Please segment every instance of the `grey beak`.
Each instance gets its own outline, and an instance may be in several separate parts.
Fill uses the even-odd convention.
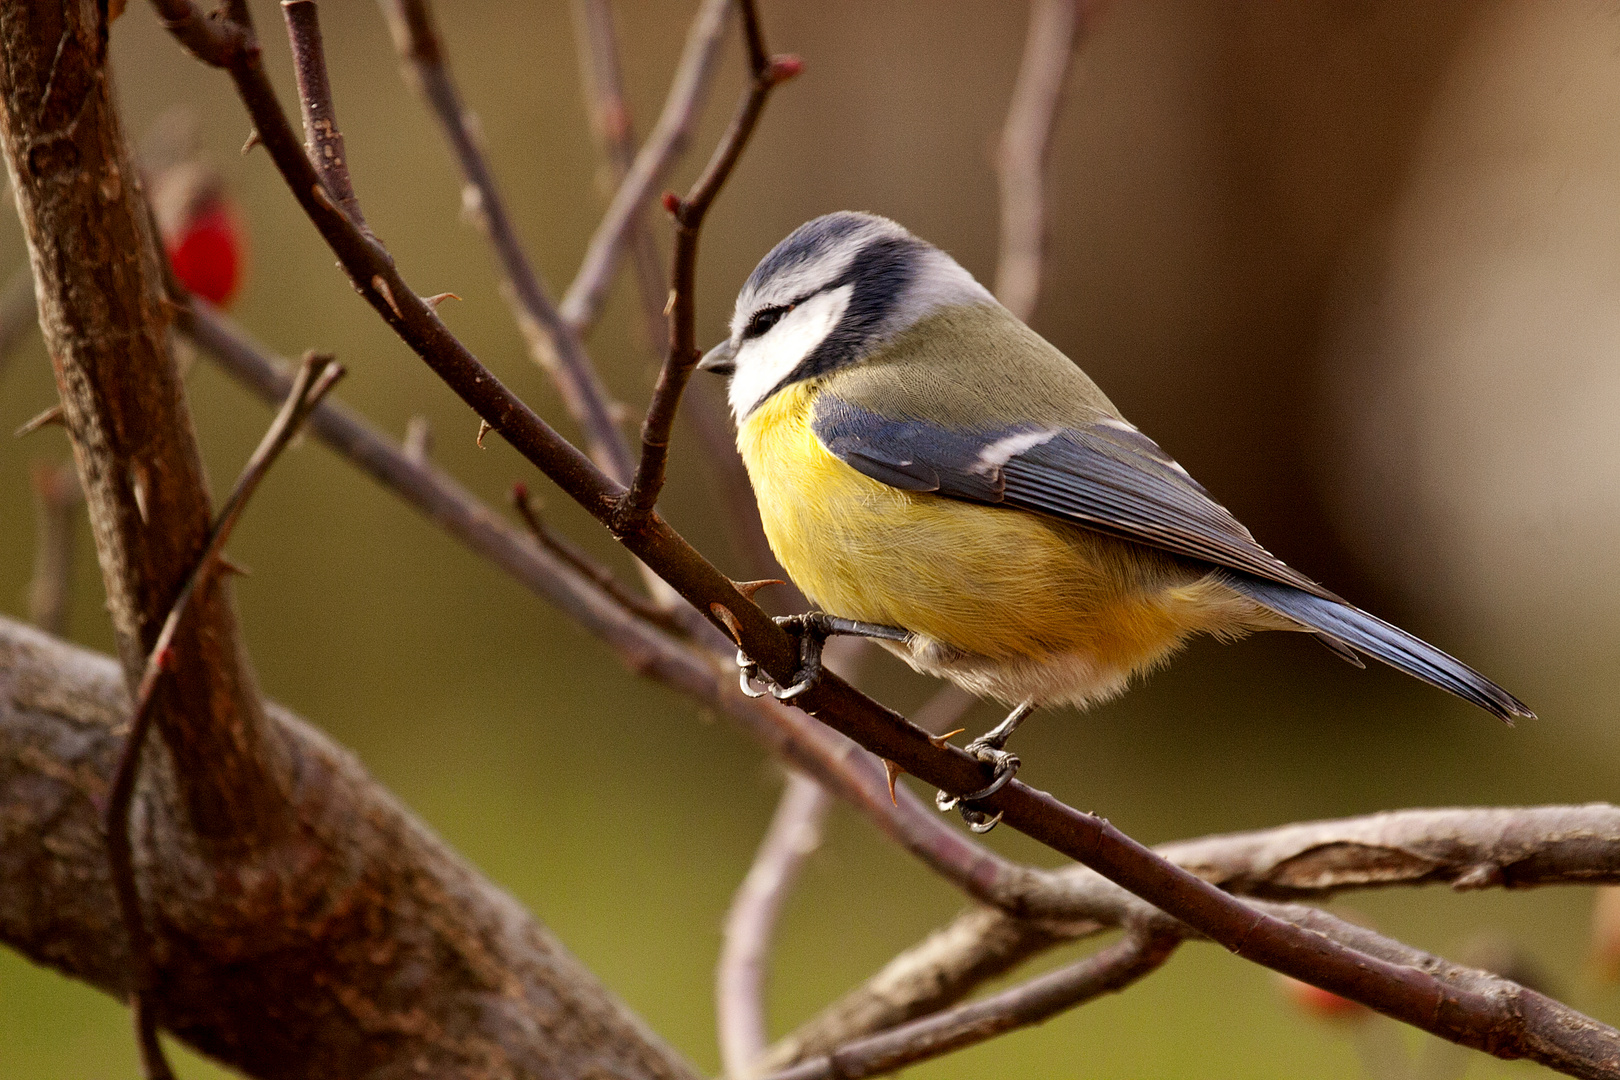
[[[697,364],[697,370],[728,376],[735,372],[734,347],[729,338],[706,352]]]

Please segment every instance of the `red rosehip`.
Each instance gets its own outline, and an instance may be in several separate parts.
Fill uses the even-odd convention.
[[[1281,990],[1289,1002],[1303,1013],[1315,1019],[1329,1021],[1343,1021],[1358,1020],[1372,1013],[1364,1006],[1341,996],[1287,976],[1279,975],[1278,979]]]
[[[245,233],[226,201],[217,197],[199,208],[166,244],[168,255],[177,278],[188,290],[218,306],[227,306],[241,284],[246,254]]]

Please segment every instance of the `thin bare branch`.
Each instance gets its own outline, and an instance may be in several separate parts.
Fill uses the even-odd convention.
[[[722,1063],[725,1075],[737,1080],[749,1075],[753,1064],[769,1043],[764,996],[770,948],[782,907],[804,863],[821,843],[822,825],[830,803],[822,786],[799,772],[790,772],[774,815],[749,870],[735,894],[723,926],[723,939],[716,975],[716,1015]]]
[[[1181,942],[1177,935],[1161,932],[1129,932],[1122,940],[1076,962],[992,996],[901,1025],[877,1035],[855,1040],[827,1054],[770,1074],[762,1080],[853,1080],[886,1074],[1045,1020],[1106,993],[1119,991],[1161,967]]]
[[[1021,319],[1028,320],[1035,310],[1043,268],[1046,224],[1045,213],[1044,171],[1051,135],[1071,64],[1084,32],[1102,4],[1102,0],[1032,0],[1025,50],[996,155],[996,168],[1000,191],[1000,240],[995,289],[998,299]]]
[[[337,122],[327,68],[316,0],[280,0],[289,36],[304,130],[306,152],[321,178],[327,193],[358,226],[366,227],[351,180],[344,139]]]
[[[36,541],[34,567],[28,590],[28,615],[31,622],[48,633],[59,636],[64,632],[71,593],[74,536],[78,508],[83,504],[83,494],[72,461],[57,464],[36,463],[31,475],[36,507]]]
[[[688,32],[685,48],[658,120],[614,196],[592,238],[579,270],[561,302],[562,318],[581,332],[594,324],[608,295],[619,255],[638,215],[647,213],[649,201],[663,183],[673,165],[686,150],[712,84],[734,0],[704,0]]]
[[[680,398],[700,356],[695,337],[695,286],[698,243],[705,216],[741,154],[773,89],[799,72],[803,66],[795,56],[768,57],[753,0],[740,0],[745,41],[751,66],[751,82],[725,134],[706,167],[684,199],[666,193],[665,205],[675,220],[669,347],[641,429],[641,452],[635,475],[615,514],[614,531],[633,530],[650,515],[663,486],[670,437]]]
[[[574,0],[573,6],[579,65],[591,126],[605,160],[611,184],[607,188],[608,197],[623,184],[636,160],[635,128],[628,103],[621,66],[611,0]],[[667,269],[649,221],[648,207],[641,205],[634,207],[624,241],[629,250],[647,344],[654,350],[661,350],[667,341],[668,321],[664,311],[668,289]],[[588,326],[571,324],[577,333],[584,333]]]
[[[172,643],[193,598],[220,568],[219,557],[251,495],[312,408],[344,372],[327,357],[310,354],[304,360],[291,393],[237,481],[212,530],[204,550],[176,596],[150,654],[135,692],[131,718],[113,777],[104,817],[110,875],[125,929],[134,976],[134,992],[129,996],[147,1080],[172,1080],[173,1075],[160,1046],[152,1006],[161,992],[137,889],[129,817],[145,739],[153,717],[159,679],[175,665]]]

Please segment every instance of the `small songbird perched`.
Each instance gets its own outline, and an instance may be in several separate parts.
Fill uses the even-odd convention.
[[[872,636],[916,669],[1016,707],[1004,722],[966,748],[996,768],[992,785],[954,801],[977,829],[995,824],[970,805],[1008,781],[1019,761],[1003,748],[1013,730],[1037,705],[1097,703],[1121,692],[1133,676],[1163,662],[1196,633],[1229,640],[1257,630],[1306,631],[1357,667],[1363,652],[1506,719],[1533,715],[1517,698],[1444,652],[1352,606],[1271,555],[1174,460],[1132,425],[1076,365],[1012,314],[950,256],[882,217],[843,211],[797,228],[759,263],[738,295],[729,338],[705,355],[698,367],[728,376],[738,438],[771,548],[796,584],[824,611],[783,621],[800,639],[803,666],[797,683],[773,691],[789,699],[814,681],[827,634]],[[743,656],[745,690],[755,672]]]

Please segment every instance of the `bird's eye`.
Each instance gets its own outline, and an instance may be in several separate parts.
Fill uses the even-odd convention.
[[[752,316],[743,333],[743,338],[748,339],[760,336],[770,330],[786,314],[796,305],[788,304],[761,309]]]

